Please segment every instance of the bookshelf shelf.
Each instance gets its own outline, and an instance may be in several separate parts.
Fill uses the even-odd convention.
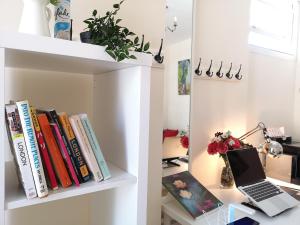
[[[137,180],[136,177],[124,171],[110,163],[108,163],[109,168],[111,172],[112,177],[105,181],[100,182],[90,181],[86,183],[80,185],[80,187],[73,186],[64,190],[61,186],[57,191],[49,191],[49,195],[45,198],[35,198],[31,200],[28,200],[22,190],[18,189],[9,190],[6,197],[6,207],[5,205],[6,210],[16,209],[18,208],[40,204],[46,203],[67,198],[79,196],[92,193],[106,190],[120,187],[136,183]]]
[[[154,63],[150,54],[135,53],[137,60],[125,60],[121,62],[116,62],[105,52],[104,47],[77,42],[32,35],[17,33],[12,34],[4,32],[0,32],[0,47],[5,48],[6,50],[5,55],[6,59],[5,63],[7,67],[41,70],[88,74],[100,74],[136,66],[146,66],[148,67],[155,66],[159,67],[159,65]]]

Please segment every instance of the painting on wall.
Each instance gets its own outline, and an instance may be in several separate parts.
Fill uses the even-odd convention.
[[[190,63],[190,59],[186,59],[178,62],[178,94],[181,95],[190,95],[191,85],[191,74]]]

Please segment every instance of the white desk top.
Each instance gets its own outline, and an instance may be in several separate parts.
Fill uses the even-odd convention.
[[[273,218],[268,217],[264,214],[260,212],[256,211],[254,215],[250,215],[240,212],[237,209],[235,212],[235,218],[238,219],[247,216],[257,221],[262,225],[285,225],[283,224],[292,225],[300,225],[300,206],[287,211]],[[207,225],[206,220],[202,215],[198,220],[194,220],[183,208],[173,197],[169,196],[163,199],[163,204],[162,204],[164,212],[168,214],[169,216],[183,225]],[[228,189],[222,189],[216,186],[207,187],[214,195],[224,202],[226,208],[229,203],[239,203],[245,200],[245,198],[236,188]],[[218,215],[214,210],[213,212],[209,213],[208,220],[211,219],[211,225],[219,225],[215,222]]]

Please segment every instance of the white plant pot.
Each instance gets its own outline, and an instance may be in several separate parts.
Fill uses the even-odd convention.
[[[51,10],[46,6],[49,4],[50,0],[22,0],[24,4],[20,23],[19,28],[19,32],[32,34],[37,35],[48,36],[50,37],[49,23],[51,15]]]

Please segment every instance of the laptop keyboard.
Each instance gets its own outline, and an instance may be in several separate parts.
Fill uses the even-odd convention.
[[[280,194],[283,193],[280,189],[271,183],[269,182],[264,182],[262,183],[257,184],[250,186],[252,187],[243,188],[243,192],[244,191],[257,202],[259,202],[267,199]]]

